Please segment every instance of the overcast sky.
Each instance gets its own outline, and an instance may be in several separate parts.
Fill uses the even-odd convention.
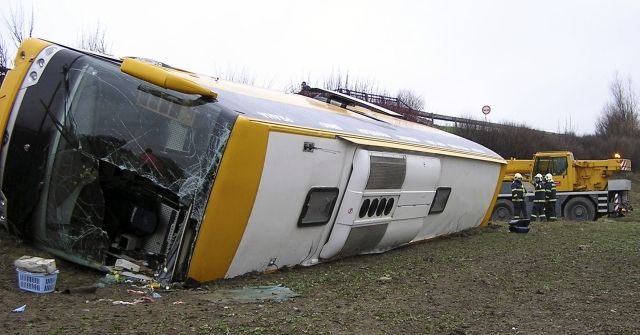
[[[424,98],[427,111],[454,116],[472,116],[482,120],[481,106],[491,105],[488,121],[521,122],[538,129],[557,131],[567,128],[581,134],[594,133],[594,124],[610,97],[609,86],[616,75],[631,79],[638,95],[640,83],[640,0],[627,0],[445,1],[300,1],[288,0],[180,1],[0,0],[0,13],[9,18],[10,8],[22,6],[28,13],[33,6],[35,21],[34,37],[77,46],[82,32],[94,31],[99,23],[106,31],[106,39],[115,55],[149,57],[187,70],[214,75],[227,71],[246,72],[255,78],[257,84],[279,90],[305,79],[317,84],[335,73],[349,73],[350,78],[371,82],[393,94],[400,89],[410,89]],[[11,44],[4,24],[0,31],[6,45]]]

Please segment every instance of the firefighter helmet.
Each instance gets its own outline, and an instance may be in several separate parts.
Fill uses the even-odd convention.
[[[548,181],[553,181],[553,177],[551,173],[547,173],[545,176],[545,179]]]
[[[539,181],[542,181],[543,177],[539,172],[538,174],[536,174],[534,178]]]
[[[516,173],[514,176],[514,180],[522,180],[522,175],[520,173]]]

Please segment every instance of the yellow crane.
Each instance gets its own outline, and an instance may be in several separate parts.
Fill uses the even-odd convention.
[[[622,215],[631,208],[628,203],[628,194],[631,187],[630,179],[616,178],[620,172],[631,171],[631,161],[627,159],[617,158],[601,160],[576,160],[571,151],[544,151],[535,153],[532,160],[512,159],[508,160],[500,193],[496,202],[492,216],[492,220],[509,220],[513,214],[513,206],[511,199],[510,183],[515,173],[523,174],[523,181],[528,182],[538,173],[544,175],[551,173],[557,189],[556,213],[572,220],[593,220],[604,215]],[[528,198],[533,195],[528,192]],[[533,204],[528,202],[529,207]]]

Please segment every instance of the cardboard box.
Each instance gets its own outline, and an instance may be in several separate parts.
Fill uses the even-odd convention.
[[[14,261],[15,267],[24,271],[32,273],[40,273],[49,274],[53,273],[57,270],[56,266],[55,259],[45,259],[40,257],[28,256],[23,256],[18,259]]]

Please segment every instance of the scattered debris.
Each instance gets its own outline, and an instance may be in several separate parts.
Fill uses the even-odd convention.
[[[147,275],[138,274],[126,271],[122,271],[124,272],[120,272],[120,276],[126,277],[126,278],[140,281],[149,282],[153,281],[153,278],[146,276]]]
[[[26,304],[24,305],[19,307],[13,310],[11,311],[15,313],[20,313],[24,312],[26,308]]]
[[[100,285],[105,286],[114,284],[122,282],[119,274],[116,270],[114,272],[106,274],[105,276],[100,279],[96,285]]]
[[[139,272],[140,270],[140,266],[134,263],[124,259],[120,258],[116,260],[115,265],[116,268],[125,269],[134,272]]]
[[[133,305],[136,303],[131,302],[121,301],[113,301],[112,304],[117,305]]]
[[[130,302],[126,301],[120,301],[122,300],[116,301],[112,301],[112,304],[117,305],[134,305],[142,303],[153,302],[154,302],[154,299],[150,297],[145,296],[138,299],[136,299]]]
[[[129,294],[143,295],[147,294],[144,291],[128,289],[125,291]]]

